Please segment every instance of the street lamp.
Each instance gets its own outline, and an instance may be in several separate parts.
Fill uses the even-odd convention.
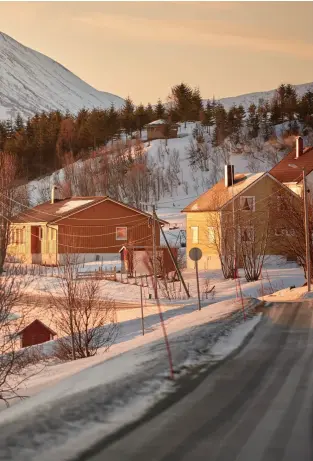
[[[307,277],[307,291],[310,292],[311,290],[311,270],[310,247],[310,240],[309,229],[308,208],[307,191],[306,180],[305,169],[303,166],[302,168],[295,164],[288,164],[288,166],[293,168],[302,170],[303,182],[303,189],[304,211],[304,228],[305,232],[306,252]]]

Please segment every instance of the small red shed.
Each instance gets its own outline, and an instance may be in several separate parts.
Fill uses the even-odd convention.
[[[37,319],[31,323],[17,333],[17,336],[20,336],[20,344],[21,348],[22,348],[39,344],[52,340],[53,340],[57,333],[55,332],[39,320]]]

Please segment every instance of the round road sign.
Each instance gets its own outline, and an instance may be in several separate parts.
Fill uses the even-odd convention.
[[[199,248],[195,247],[193,247],[189,252],[189,256],[191,260],[195,261],[195,262],[200,260],[202,256],[202,252]]]

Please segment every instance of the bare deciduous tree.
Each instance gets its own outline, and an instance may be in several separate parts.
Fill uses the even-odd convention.
[[[0,273],[2,273],[10,237],[10,226],[12,217],[22,211],[23,211],[23,205],[28,204],[26,187],[23,185],[18,185],[17,182],[18,168],[16,156],[6,152],[0,152]]]
[[[258,280],[260,276],[268,247],[270,235],[270,210],[266,209],[257,214],[249,211],[239,213],[238,219],[241,224],[238,230],[238,235],[239,261],[243,266],[245,277],[248,282]]]
[[[10,400],[23,397],[20,392],[22,384],[31,376],[39,372],[37,365],[44,358],[39,348],[35,347],[20,349],[18,332],[25,327],[30,317],[33,306],[28,303],[23,296],[25,289],[32,279],[26,275],[23,277],[18,276],[16,270],[12,271],[7,267],[6,273],[1,275],[0,280],[0,400],[3,400],[8,407]]]
[[[95,355],[100,348],[107,349],[114,343],[118,329],[116,318],[115,302],[111,300],[101,297],[100,281],[95,278],[80,279],[79,274],[79,267],[77,255],[65,255],[63,265],[58,266],[58,287],[61,291],[57,296],[50,291],[51,304],[54,314],[54,321],[57,329],[62,337],[56,342],[55,351],[56,356],[64,360],[74,359],[87,357]]]
[[[287,258],[295,260],[303,268],[305,277],[307,272],[306,255],[306,246],[304,220],[304,205],[302,196],[291,198],[289,195],[281,193],[279,197],[278,211],[273,232],[275,241],[281,250],[281,254]],[[313,203],[311,195],[308,194],[309,235],[312,236],[313,228]],[[310,251],[311,267],[313,267],[313,244],[312,239],[309,239],[310,245]]]

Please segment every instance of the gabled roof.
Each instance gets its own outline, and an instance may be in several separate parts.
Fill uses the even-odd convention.
[[[294,149],[290,152],[276,165],[268,172],[278,180],[283,183],[295,182],[297,183],[302,181],[302,168],[305,168],[306,175],[313,171],[313,146],[310,146],[303,149],[302,155],[298,158],[296,158],[296,149]],[[298,165],[299,169],[293,168],[287,165],[292,164]]]
[[[236,174],[234,178],[234,186],[226,187],[225,186],[224,178],[221,180],[210,189],[204,193],[182,210],[182,212],[192,212],[215,211],[219,210],[231,200],[234,193],[234,197],[238,195],[263,176],[268,175],[268,173],[262,173],[252,174],[254,173]]]
[[[153,121],[147,124],[147,126],[160,125],[162,125],[167,124],[166,120],[162,119],[158,119],[158,120]]]
[[[153,121],[149,123],[146,125],[147,127],[157,125],[164,125],[168,124],[172,126],[178,126],[178,124],[176,123],[174,123],[167,121],[163,119],[159,119],[154,121]]]
[[[52,224],[76,214],[81,211],[106,201],[110,201],[150,218],[152,217],[150,214],[124,203],[118,201],[106,196],[97,196],[93,197],[73,197],[61,200],[56,200],[55,203],[47,202],[40,204],[33,208],[28,209],[12,219],[12,223],[27,223],[32,222],[36,223],[43,222]],[[165,221],[159,219],[162,224],[169,224]]]
[[[21,330],[15,334],[18,336],[20,335],[32,325],[35,323],[38,323],[46,329],[54,336],[55,336],[58,334],[55,332],[50,328],[38,319],[35,319],[34,321],[29,324]]]

